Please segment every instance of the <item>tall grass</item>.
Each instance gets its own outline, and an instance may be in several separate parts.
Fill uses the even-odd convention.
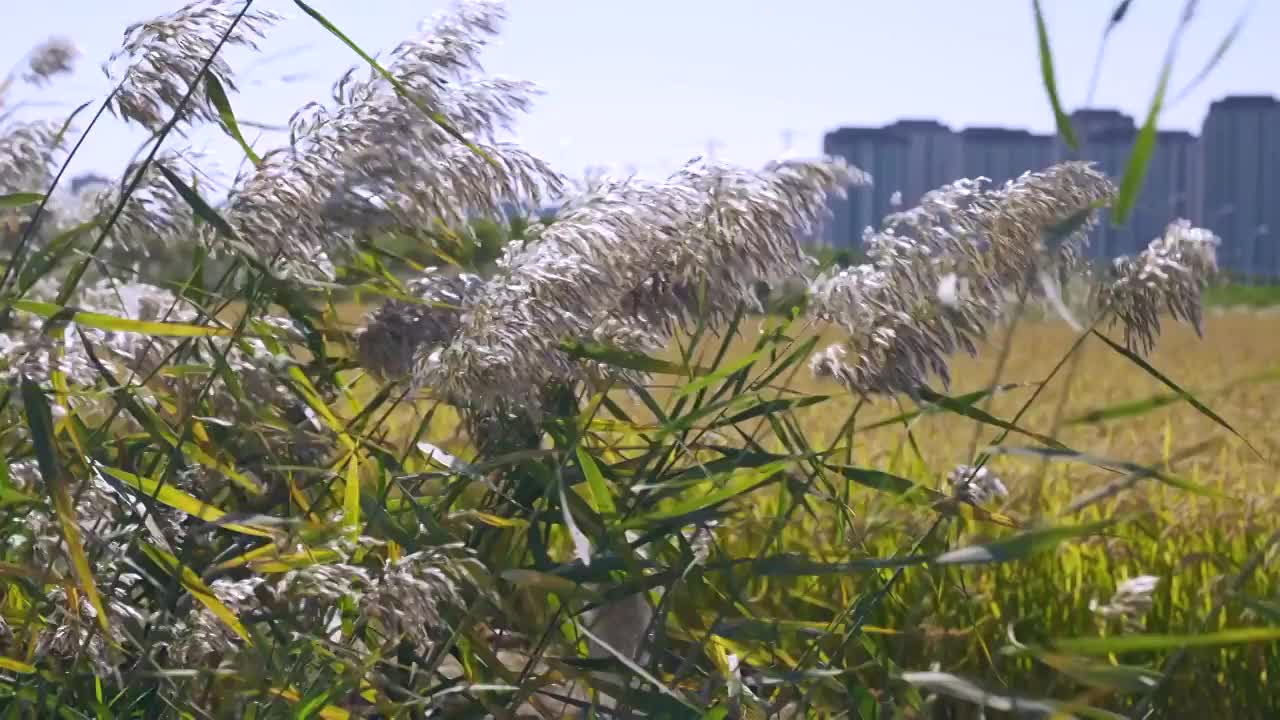
[[[866,262],[818,273],[798,242],[822,221],[828,196],[869,178],[833,159],[779,162],[757,170],[694,161],[663,182],[598,179],[579,189],[523,149],[494,139],[530,106],[531,85],[483,75],[477,57],[503,17],[496,4],[465,3],[378,61],[324,16],[297,0],[301,12],[363,63],[335,83],[333,103],[305,107],[291,119],[291,144],[261,154],[242,141],[233,107],[236,74],[220,53],[227,44],[251,46],[280,20],[245,3],[199,2],[128,30],[121,53],[132,58],[102,110],[151,131],[151,140],[116,185],[74,204],[57,192],[71,129],[2,116],[0,205],[14,220],[4,233],[0,502],[6,542],[0,572],[0,698],[10,717],[917,717],[978,711],[1111,717],[1153,709],[1243,715],[1275,713],[1276,589],[1265,566],[1277,539],[1267,486],[1227,478],[1265,469],[1261,428],[1218,413],[1200,399],[1267,385],[1270,367],[1219,379],[1167,374],[1151,353],[1172,319],[1200,330],[1201,294],[1213,273],[1215,237],[1184,222],[1103,274],[1078,261],[1094,213],[1118,197],[1112,182],[1085,164],[1061,164],[995,188],[968,179],[939,189],[868,237]],[[241,141],[249,166],[222,199],[192,180],[181,132],[211,122]],[[1099,380],[1076,372],[1089,351],[1154,387],[1150,398],[1078,408],[1067,401]],[[4,85],[7,97],[64,73],[74,54],[51,42]],[[1176,405],[1196,419],[1191,434],[1117,443],[1123,429]],[[1067,320],[1052,355],[1026,313],[1041,306]],[[800,283],[805,297],[775,313],[779,288]],[[164,278],[145,256],[190,258]],[[985,357],[979,381],[953,355]],[[1029,343],[1044,367],[1017,373]],[[1074,487],[1070,466],[1092,468],[1088,487]]]

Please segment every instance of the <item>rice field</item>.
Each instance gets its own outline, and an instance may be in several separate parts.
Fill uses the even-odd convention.
[[[1020,524],[1081,525],[1121,520],[1097,535],[1060,545],[1050,552],[1015,562],[959,568],[919,567],[850,572],[847,563],[896,555],[929,535],[933,516],[851,482],[810,490],[800,513],[787,513],[796,496],[784,485],[749,494],[713,537],[727,557],[751,557],[783,516],[787,517],[770,552],[831,569],[805,571],[804,576],[743,577],[744,612],[757,620],[739,622],[716,639],[743,660],[765,666],[813,664],[815,651],[825,667],[855,667],[867,687],[893,687],[894,674],[938,666],[991,687],[1050,697],[1061,693],[1062,667],[999,653],[1011,643],[1143,633],[1181,636],[1280,620],[1280,584],[1265,565],[1237,585],[1237,575],[1275,542],[1280,531],[1280,494],[1273,471],[1280,424],[1280,314],[1268,309],[1215,309],[1206,318],[1203,337],[1184,325],[1169,325],[1149,363],[1235,427],[1255,450],[1098,339],[1087,339],[1035,398],[1036,387],[1058,366],[1079,335],[1060,321],[1025,319],[994,334],[977,358],[954,357],[949,394],[956,398],[995,384],[1008,387],[978,405],[996,418],[1016,418],[1018,426],[1093,457],[1155,468],[1170,480],[1140,479],[1084,462],[1052,462],[1039,457],[995,456],[988,467],[1008,486],[1008,497],[988,508]],[[875,468],[946,493],[948,471],[981,453],[1000,431],[946,411],[897,420],[918,409],[908,398],[879,399],[860,408],[852,434],[840,430],[859,402],[838,387],[799,366],[770,385],[778,397],[828,395],[828,400],[792,411],[802,440],[815,448],[841,448],[837,454],[848,467]],[[1273,644],[1190,651],[1166,689],[1168,707],[1196,707],[1235,718],[1280,709],[1270,684],[1280,670],[1280,656]],[[1092,606],[1105,605],[1120,582],[1144,575],[1161,578],[1150,609],[1136,623],[1106,618]],[[1114,705],[1131,667],[1167,655],[1104,652],[1103,666],[1116,669],[1077,697],[1081,702]],[[931,554],[1008,535],[1007,529],[969,517],[915,547]],[[830,647],[830,634],[858,602],[892,580],[892,589],[861,629],[869,639],[853,647]],[[669,616],[666,633],[692,641],[722,618],[692,592],[683,617]],[[782,322],[773,318],[747,320],[721,361],[729,366],[751,354],[763,329]],[[429,437],[461,454],[469,451],[454,417],[437,410]],[[617,390],[614,394],[637,430],[659,426],[648,405]],[[797,342],[816,334],[822,343],[839,340],[838,331],[815,323],[799,323],[790,334]],[[651,384],[653,398],[668,409],[676,385]],[[774,438],[763,450],[786,452],[762,420],[749,435]],[[704,342],[700,363],[715,354],[723,337]],[[1015,434],[1003,440],[1005,446],[1036,446],[1037,442]],[[868,698],[892,704],[893,691],[869,691]],[[682,337],[664,358],[679,360]],[[745,437],[717,437],[723,444],[746,443]]]

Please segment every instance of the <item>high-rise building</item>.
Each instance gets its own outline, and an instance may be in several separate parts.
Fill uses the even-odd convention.
[[[961,176],[970,178],[987,177],[993,185],[998,186],[1028,171],[1040,170],[1051,164],[1054,156],[1053,144],[1051,136],[1033,134],[1026,130],[995,127],[974,127],[962,130],[959,134],[960,138]]]
[[[1089,255],[1098,259],[1140,252],[1175,219],[1184,218],[1211,229],[1223,239],[1218,261],[1228,272],[1249,277],[1280,279],[1280,100],[1267,96],[1231,96],[1213,103],[1205,120],[1201,138],[1184,131],[1159,131],[1139,193],[1126,223],[1114,228],[1105,212],[1091,238]],[[1086,108],[1071,115],[1081,145],[1072,151],[1055,135],[1037,135],[1025,130],[996,127],[974,127],[955,132],[933,120],[907,119],[882,127],[844,127],[825,135],[826,153],[841,156],[872,176],[873,186],[851,188],[848,199],[833,203],[834,221],[827,226],[823,241],[837,247],[859,247],[864,230],[895,209],[892,201],[897,194],[904,206],[914,205],[926,191],[962,177],[986,177],[996,187],[1029,171],[1036,171],[1066,159],[1089,160],[1120,185],[1126,174],[1139,132],[1132,117],[1114,109]]]
[[[868,186],[856,186],[849,188],[846,198],[832,200],[833,219],[826,225],[826,244],[840,248],[859,247],[865,228],[879,223],[880,219],[891,210],[894,192],[900,192],[907,175],[907,141],[896,133],[882,128],[845,127],[829,133],[824,137],[824,153],[841,158],[872,176],[872,184]]]
[[[900,137],[906,144],[905,175],[900,187],[895,188],[901,192],[901,201],[906,206],[915,205],[927,191],[954,181],[961,176],[961,159],[959,138],[950,128],[934,120],[907,119],[899,121],[885,127],[886,131]]]
[[[1168,224],[1179,217],[1197,221],[1200,179],[1198,144],[1194,135],[1181,131],[1162,131],[1157,133],[1157,139],[1139,195],[1126,222],[1114,227],[1108,212],[1101,213],[1098,225],[1090,238],[1089,255],[1094,258],[1108,258],[1142,251],[1152,239],[1162,234]],[[1118,184],[1127,171],[1138,132],[1132,117],[1113,109],[1082,109],[1071,114],[1072,125],[1080,142],[1079,152],[1072,151],[1061,141],[1056,142],[1060,158],[1090,160]]]
[[[1137,129],[1132,117],[1119,111],[1110,109],[1081,109],[1071,113],[1071,122],[1080,146],[1074,151],[1059,137],[1055,137],[1056,158],[1067,160],[1085,160],[1095,163],[1098,169],[1117,181],[1123,176],[1137,135]],[[1106,258],[1130,252],[1141,235],[1135,226],[1140,216],[1144,223],[1150,213],[1138,202],[1130,222],[1120,227],[1113,227],[1109,213],[1105,211],[1099,214],[1099,222],[1089,237],[1088,256],[1095,259]]]
[[[1280,277],[1280,260],[1276,247],[1280,240],[1280,100],[1267,96],[1232,96],[1212,103],[1202,129],[1203,197],[1201,205],[1202,223],[1222,238],[1219,254],[1220,264],[1230,272],[1248,277]]]

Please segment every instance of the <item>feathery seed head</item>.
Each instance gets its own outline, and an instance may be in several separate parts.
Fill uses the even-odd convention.
[[[948,474],[948,482],[952,487],[954,496],[964,502],[975,505],[982,505],[998,498],[1005,498],[1009,495],[1008,490],[1003,481],[985,466],[979,467],[959,465]]]
[[[1112,323],[1123,325],[1125,343],[1129,349],[1144,353],[1150,352],[1160,331],[1159,314],[1166,309],[1177,319],[1192,324],[1198,333],[1202,331],[1201,293],[1217,270],[1216,248],[1220,241],[1211,231],[1193,226],[1186,220],[1179,219],[1170,224],[1162,236],[1152,241],[1147,248],[1135,257],[1124,256],[1114,260],[1110,276],[1098,289],[1096,303],[1099,310],[1113,312]]]
[[[868,394],[915,393],[932,374],[949,383],[947,357],[959,349],[973,354],[988,325],[1001,316],[1007,294],[1031,291],[1030,282],[1041,268],[1069,266],[1075,262],[1094,210],[1104,204],[1114,191],[1110,182],[1088,164],[1068,162],[1017,178],[998,189],[985,188],[985,179],[961,180],[925,194],[917,207],[888,215],[878,231],[869,231],[863,241],[871,261],[861,266],[833,271],[811,284],[812,307],[819,316],[837,323],[851,335],[841,348],[820,353],[811,361],[815,373],[835,378],[854,392]]]
[[[63,37],[52,37],[35,48],[29,57],[28,68],[23,76],[23,80],[38,86],[46,84],[55,76],[72,72],[74,68],[74,63],[80,53],[72,41]]]
[[[366,327],[357,335],[357,356],[361,365],[385,379],[396,379],[406,376],[412,370],[414,357],[421,348],[428,348],[428,354],[451,340],[460,326],[462,313],[471,301],[481,282],[479,278],[470,274],[445,275],[432,268],[427,274],[409,283],[408,291],[417,301],[391,300],[369,315]]]
[[[14,122],[0,129],[0,192],[42,192],[52,179],[52,166],[55,155],[61,148],[60,135],[61,124],[50,121],[42,120],[27,122]]]
[[[1144,615],[1150,610],[1154,603],[1154,593],[1162,579],[1157,576],[1141,575],[1120,582],[1111,600],[1105,604],[1099,604],[1094,600],[1090,602],[1090,609],[1101,617],[1121,619],[1128,627],[1138,628]]]
[[[352,69],[335,84],[333,108],[312,102],[291,119],[292,146],[267,154],[261,167],[236,182],[227,215],[238,231],[267,257],[280,256],[288,272],[303,277],[329,277],[333,266],[317,267],[312,259],[322,254],[331,257],[349,248],[359,234],[396,227],[418,229],[459,222],[476,216],[501,217],[506,206],[540,202],[542,192],[558,192],[563,181],[545,163],[509,144],[478,145],[483,156],[459,142],[437,120],[474,139],[490,137],[528,107],[533,88],[526,83],[479,77],[478,54],[503,17],[500,4],[467,1],[433,23],[422,36],[399,45],[386,66],[399,88],[375,72],[360,80]]]
[[[159,131],[177,111],[192,84],[196,82],[205,63],[209,62],[208,74],[228,92],[237,90],[232,69],[220,53],[214,55],[222,36],[228,36],[223,46],[242,46],[256,49],[256,40],[264,35],[267,28],[280,20],[280,16],[266,11],[249,11],[237,20],[243,7],[243,0],[196,0],[169,14],[129,25],[124,34],[124,42],[103,67],[104,72],[120,83],[108,106],[113,114],[127,121],[136,123],[154,132]],[[182,123],[215,121],[218,112],[197,95],[183,109]],[[116,79],[111,66],[122,60],[128,64]]]
[[[418,383],[479,408],[509,405],[536,409],[541,391],[554,384],[589,380],[584,366],[561,352],[562,341],[592,338],[639,325],[646,333],[624,332],[619,338],[651,344],[699,314],[714,323],[730,315],[739,303],[757,304],[756,283],[803,272],[810,264],[797,239],[821,218],[829,192],[837,192],[855,179],[855,173],[838,161],[794,161],[772,164],[757,172],[694,161],[663,183],[600,181],[584,196],[566,202],[552,221],[533,226],[527,243],[512,243],[464,316],[456,339],[427,363],[419,363]]]

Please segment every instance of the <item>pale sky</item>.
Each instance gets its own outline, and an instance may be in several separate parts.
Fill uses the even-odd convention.
[[[490,72],[536,82],[545,93],[518,126],[518,141],[566,174],[579,175],[590,165],[663,174],[712,146],[718,158],[754,165],[782,153],[789,135],[792,153],[818,154],[824,131],[845,124],[883,124],[902,117],[934,117],[953,126],[1001,125],[1051,131],[1052,117],[1040,81],[1030,1],[1023,0],[510,0],[510,21],[483,58]],[[1230,93],[1280,94],[1280,0],[1219,0],[1199,3],[1198,15],[1183,40],[1172,82],[1177,91],[1200,70],[1241,12],[1251,5],[1250,21],[1207,81],[1164,114],[1162,127],[1198,131],[1209,102]],[[28,48],[54,34],[70,37],[83,51],[78,72],[38,96],[55,104],[39,111],[62,115],[86,100],[100,101],[110,87],[99,66],[118,45],[127,23],[176,9],[178,0],[46,0],[40,3],[7,1],[0,29],[0,68],[18,64]],[[240,119],[282,124],[306,100],[327,99],[330,83],[358,58],[287,0],[258,0],[257,5],[290,17],[268,36],[261,56],[233,56],[243,87],[232,101]],[[1126,21],[1113,34],[1093,106],[1114,107],[1140,117],[1152,94],[1162,58],[1182,5],[1181,0],[1135,1]],[[1115,0],[1044,0],[1063,98],[1069,109],[1084,103],[1098,40]],[[443,0],[314,0],[313,5],[369,51],[387,50],[414,32],[418,20],[448,6]],[[141,138],[112,120],[92,134],[76,167],[117,175]],[[222,170],[233,171],[240,157],[225,138],[204,134],[187,141],[212,153]],[[260,146],[281,145],[282,138],[266,136]]]

